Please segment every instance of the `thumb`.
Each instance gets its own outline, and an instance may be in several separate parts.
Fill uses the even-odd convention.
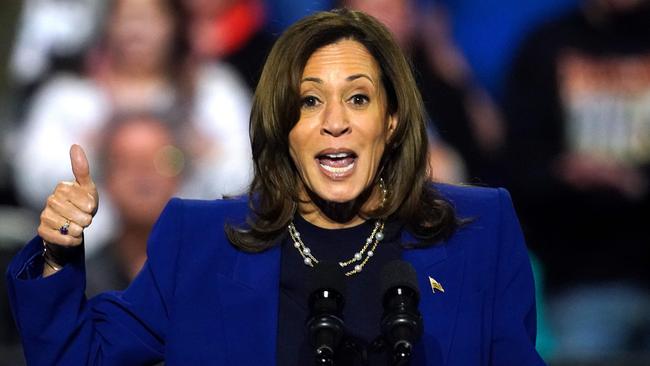
[[[75,144],[70,147],[70,158],[73,172],[76,182],[83,187],[93,185],[92,179],[90,175],[89,164],[85,153],[81,146]]]

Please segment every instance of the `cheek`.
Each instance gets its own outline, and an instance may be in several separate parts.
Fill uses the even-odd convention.
[[[308,130],[298,122],[290,131],[288,139],[290,156],[296,165],[300,165],[301,161],[304,161],[306,157],[309,144],[309,137]]]
[[[374,168],[376,169],[380,162],[382,157],[385,150],[385,143],[382,138],[382,140],[377,140],[372,148],[373,149],[372,156],[372,163]]]
[[[294,130],[290,130],[292,131],[289,134],[288,142],[289,144],[289,150],[290,156],[294,163],[296,164],[298,163],[297,158],[297,156],[298,152],[296,148],[298,145],[297,138],[296,138]]]
[[[152,32],[152,42],[156,47],[161,48],[168,48],[169,44],[172,39],[172,34],[173,28],[167,22],[162,21],[155,24],[153,28],[156,32]]]
[[[305,158],[303,157],[304,153],[301,147],[302,146],[302,142],[299,135],[292,130],[289,135],[289,154],[292,161],[297,170],[299,175],[302,175],[303,168],[302,167],[303,165],[301,159]]]
[[[367,149],[369,153],[369,158],[367,161],[368,170],[368,174],[372,175],[376,174],[387,146],[386,143],[387,140],[386,133],[381,133],[381,132],[373,137]]]
[[[375,159],[380,159],[385,149],[390,138],[390,132],[389,127],[384,128],[380,127],[375,130],[367,134],[368,140],[371,141],[371,147]]]

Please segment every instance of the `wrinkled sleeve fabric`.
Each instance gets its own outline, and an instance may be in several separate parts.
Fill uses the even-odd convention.
[[[59,272],[46,278],[40,277],[43,267],[41,256],[42,246],[40,237],[35,238],[14,258],[7,271],[7,280],[10,300],[14,317],[22,339],[27,365],[137,365],[150,364],[163,360],[164,356],[166,330],[171,309],[170,305],[174,290],[175,268],[182,228],[182,200],[172,199],[163,211],[150,236],[147,252],[148,258],[140,273],[125,291],[103,293],[87,301],[85,294],[85,270],[83,256],[78,260],[67,265]]]
[[[498,236],[499,242],[496,269],[493,326],[491,365],[498,366],[513,366],[526,365],[533,366],[545,364],[535,349],[536,329],[536,316],[534,283],[531,265],[524,239],[509,193],[504,189],[499,189],[499,203],[500,219]]]

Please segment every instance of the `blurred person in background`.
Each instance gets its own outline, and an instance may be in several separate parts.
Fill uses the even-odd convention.
[[[107,1],[99,0],[25,0],[21,2],[20,18],[16,32],[16,37],[11,52],[9,66],[12,82],[12,100],[13,111],[20,120],[27,101],[44,81],[50,76],[60,70],[77,71],[81,69],[84,50],[88,47],[97,31],[97,23]]]
[[[193,167],[191,174],[179,192],[180,196],[210,198],[239,193],[247,188],[252,172],[248,134],[248,117],[250,110],[250,96],[246,86],[233,69],[222,63],[212,62],[189,62],[184,13],[181,4],[174,0],[115,0],[110,2],[103,35],[96,46],[89,54],[87,72],[83,75],[61,74],[52,79],[36,94],[19,132],[13,157],[17,190],[23,202],[36,210],[41,209],[43,200],[51,193],[51,186],[56,182],[69,176],[67,158],[62,147],[76,142],[95,147],[104,125],[113,114],[131,111],[150,110],[162,115],[177,116],[174,120],[183,121],[184,140],[191,141],[188,159]],[[106,199],[96,218],[96,225],[86,234],[94,238],[91,242],[104,242],[112,233],[111,203]],[[96,155],[94,151],[89,151],[91,162]]]
[[[264,1],[260,0],[182,0],[189,15],[189,34],[191,47],[193,55],[201,59],[223,60],[234,66],[244,78],[251,90],[255,89],[263,63],[274,42],[275,38],[265,27],[267,21]]]
[[[439,174],[445,180],[455,182],[461,181],[488,184],[499,184],[498,160],[502,152],[504,140],[504,123],[496,106],[485,91],[475,82],[470,68],[461,51],[456,45],[452,37],[450,19],[444,6],[439,4],[425,6],[411,0],[344,0],[341,5],[366,12],[376,17],[388,26],[395,35],[400,46],[410,57],[430,121],[430,128],[433,132],[432,152],[433,166],[448,174]],[[457,168],[464,165],[464,169]]]
[[[105,186],[107,197],[114,205],[116,216],[115,237],[98,252],[88,258],[86,293],[89,297],[108,290],[124,290],[141,268],[146,258],[146,245],[148,235],[166,203],[178,190],[181,185],[185,166],[183,149],[179,148],[180,141],[170,122],[151,114],[138,113],[117,117],[107,125],[99,153],[101,162],[99,175]]]
[[[551,316],[558,339],[557,359],[592,360],[608,356],[650,351],[650,250],[647,225],[650,214],[649,178],[650,168],[650,2],[643,0],[586,0],[579,10],[544,25],[528,36],[515,59],[508,82],[506,105],[509,127],[509,165],[512,173],[510,187],[521,206],[522,221],[531,244],[547,268],[549,294],[551,298]]]

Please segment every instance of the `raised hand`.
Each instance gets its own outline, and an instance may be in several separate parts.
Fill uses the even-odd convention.
[[[53,193],[48,197],[45,207],[40,216],[40,224],[38,228],[38,235],[48,243],[68,247],[81,245],[83,230],[90,225],[97,210],[99,199],[96,187],[90,175],[89,164],[84,151],[79,145],[72,145],[70,151],[71,165],[75,180],[71,182],[65,181],[58,183]]]

